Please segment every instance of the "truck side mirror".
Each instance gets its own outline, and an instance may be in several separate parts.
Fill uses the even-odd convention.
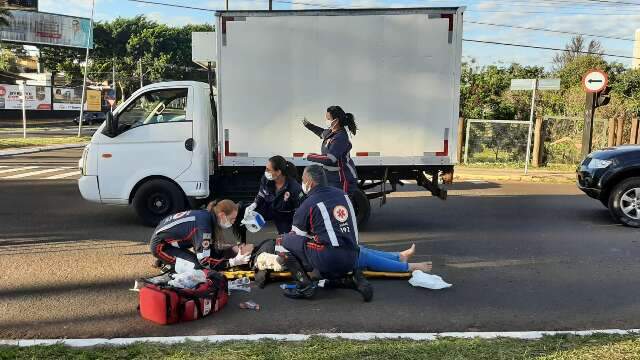
[[[112,111],[108,111],[106,115],[106,123],[102,133],[107,136],[112,138],[116,136],[117,134],[117,122],[113,115]]]

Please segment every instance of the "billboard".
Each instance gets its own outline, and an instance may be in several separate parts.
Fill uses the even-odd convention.
[[[25,104],[25,108],[28,110],[51,110],[51,105],[50,88],[43,86],[27,86],[25,88],[26,97]],[[0,84],[0,110],[4,109],[9,110],[15,110],[22,109],[22,103],[20,87],[19,85],[8,85]]]
[[[71,88],[65,87],[67,88],[53,88],[53,110],[70,110],[79,111],[82,98],[82,87]],[[101,111],[101,107],[102,95],[100,90],[87,89],[86,98],[84,109],[88,111]]]
[[[15,10],[11,10],[13,18],[9,18],[10,26],[0,28],[0,40],[10,42],[51,45],[86,48],[88,42],[91,49],[93,46],[93,42],[91,24],[89,19],[85,18],[68,16],[46,13]]]
[[[53,110],[80,110],[80,106],[82,99],[82,87],[75,88],[53,88]]]
[[[15,10],[26,10],[37,11],[38,7],[38,0],[0,0],[0,8],[5,8]]]
[[[86,89],[86,101],[85,110],[88,111],[101,112],[102,102],[102,93],[100,90]]]

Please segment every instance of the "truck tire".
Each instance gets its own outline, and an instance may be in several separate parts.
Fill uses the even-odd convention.
[[[137,191],[134,196],[132,203],[138,215],[143,223],[148,226],[156,226],[161,220],[170,215],[186,209],[186,203],[185,198],[181,190],[174,184],[168,181],[160,179],[153,179],[143,184]]]
[[[625,225],[638,228],[640,225],[640,177],[633,177],[624,180],[615,186],[609,198],[609,209],[612,216],[615,220]]]
[[[351,200],[353,205],[357,220],[358,227],[361,228],[365,226],[368,221],[370,217],[371,211],[369,200],[366,195],[362,190],[358,189],[350,195]]]

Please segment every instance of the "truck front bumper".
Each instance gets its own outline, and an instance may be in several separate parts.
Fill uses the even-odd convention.
[[[87,175],[81,177],[78,181],[78,186],[81,194],[83,198],[89,201],[97,202],[101,201],[99,189],[97,176],[85,176]]]

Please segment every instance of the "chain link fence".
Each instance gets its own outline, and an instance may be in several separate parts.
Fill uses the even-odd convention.
[[[464,152],[464,164],[507,164],[523,166],[526,160],[527,140],[529,125],[529,121],[515,120],[468,119],[466,123],[466,134]],[[541,138],[544,146],[541,155],[541,163],[548,165],[576,165],[582,160],[582,134],[584,126],[584,119],[576,117],[545,116],[542,121]],[[608,144],[609,130],[609,119],[595,118],[594,123],[592,146],[593,150],[605,148]],[[629,138],[631,125],[626,121],[623,130],[623,141]]]
[[[464,156],[464,162],[467,164],[480,163],[519,163],[524,164],[526,156],[527,135],[529,128],[529,122],[518,120],[498,120],[476,119],[468,119],[466,123],[466,138]]]

